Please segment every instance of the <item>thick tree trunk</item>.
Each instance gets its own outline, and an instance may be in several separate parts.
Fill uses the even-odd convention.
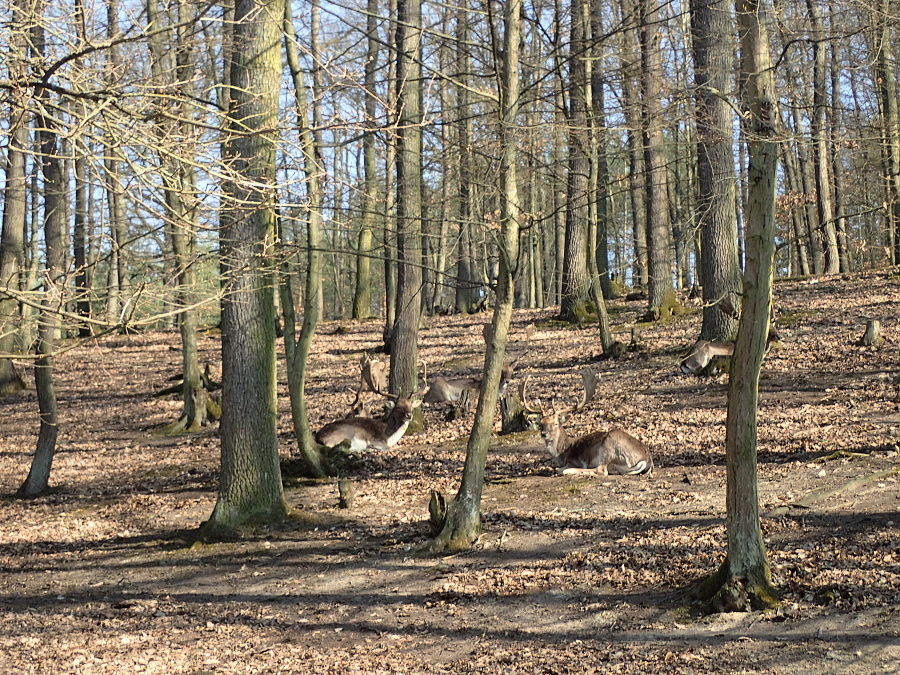
[[[702,243],[700,269],[704,306],[700,338],[708,341],[733,339],[737,328],[737,320],[718,309],[718,302],[726,297],[739,309],[740,272],[737,247],[737,229],[733,137],[733,117],[730,106],[721,94],[732,89],[734,38],[730,4],[724,0],[692,0],[691,11],[696,86],[698,217]]]
[[[287,510],[282,488],[276,429],[276,396],[273,273],[275,150],[281,71],[281,26],[284,9],[283,0],[236,0],[234,20],[234,50],[231,55],[228,135],[224,148],[226,166],[232,175],[223,190],[221,245],[226,288],[223,310],[222,366],[223,370],[223,413],[221,426],[222,464],[217,503],[200,534],[208,539],[231,535],[247,522],[269,522],[285,518]]]
[[[399,260],[396,317],[391,339],[390,391],[396,395],[408,396],[417,388],[418,332],[421,315],[422,281],[422,153],[421,66],[419,59],[422,30],[422,13],[421,0],[400,0],[398,4],[397,41],[397,75],[400,116],[398,121],[397,182],[397,231]]]
[[[563,292],[560,305],[560,318],[571,323],[581,323],[587,319],[587,304],[590,292],[590,280],[588,264],[588,229],[592,227],[589,205],[591,196],[590,177],[591,140],[588,120],[589,84],[586,63],[588,56],[586,34],[586,5],[584,0],[571,0],[571,23],[569,81],[569,104],[567,124],[568,140],[568,166],[565,232],[565,254],[563,264]]]

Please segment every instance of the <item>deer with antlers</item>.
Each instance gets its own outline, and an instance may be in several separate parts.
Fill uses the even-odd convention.
[[[387,377],[382,380],[370,372],[367,382],[366,363],[382,365],[378,362],[368,360],[364,356],[362,382],[356,400],[367,383],[375,393],[386,397],[394,402],[387,416],[383,420],[360,415],[348,417],[328,423],[318,431],[315,437],[316,442],[327,447],[333,447],[345,442],[349,443],[348,451],[356,453],[361,452],[367,449],[384,450],[395,446],[406,432],[415,411],[422,403],[420,389],[408,397],[398,396],[382,391],[382,386],[386,386]]]
[[[546,448],[559,472],[563,475],[585,473],[604,475],[627,475],[648,474],[652,472],[653,462],[649,449],[640,441],[621,429],[593,432],[573,439],[569,437],[561,423],[561,418],[584,408],[593,398],[596,392],[597,375],[586,369],[582,372],[584,392],[578,404],[563,411],[546,411],[542,405],[537,409],[528,404],[525,394],[528,378],[524,379],[520,387],[521,398],[526,411],[541,415],[540,429]]]

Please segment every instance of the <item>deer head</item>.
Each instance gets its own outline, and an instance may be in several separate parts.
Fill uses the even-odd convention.
[[[525,377],[520,387],[520,396],[523,406],[527,412],[541,415],[540,426],[540,432],[548,452],[555,457],[567,447],[568,439],[561,421],[567,416],[582,409],[595,397],[598,380],[597,374],[589,369],[584,369],[582,373],[583,392],[579,401],[572,406],[557,411],[554,407],[549,410],[545,409],[542,403],[536,408],[529,404],[526,395],[526,389],[529,376]]]

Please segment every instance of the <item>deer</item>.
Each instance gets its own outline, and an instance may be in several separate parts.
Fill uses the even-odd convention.
[[[360,384],[356,394],[355,398],[351,404],[351,411],[356,410],[362,393],[367,390],[379,393],[386,389],[388,384],[388,372],[387,365],[383,362],[371,358],[368,354],[364,354],[360,361],[361,370],[360,377]]]
[[[465,391],[479,391],[482,377],[449,378],[438,377],[433,380],[423,399],[423,403],[457,402]],[[514,365],[505,365],[501,373],[500,386],[500,396],[502,396],[514,371]]]
[[[715,357],[729,357],[733,354],[735,343],[731,341],[709,341],[701,340],[694,344],[687,356],[681,361],[680,368],[682,372],[687,375],[693,374],[696,375],[701,373]]]
[[[429,403],[458,402],[465,391],[476,391],[480,390],[482,378],[478,376],[459,378],[447,378],[439,377],[435,378],[425,395],[423,402]],[[529,325],[526,329],[526,338],[524,346],[518,349],[518,354],[511,363],[504,365],[501,372],[499,387],[499,397],[502,398],[518,364],[527,353],[529,344],[535,330],[534,325]],[[489,344],[493,333],[491,324],[485,324],[481,330],[486,344]]]
[[[408,397],[403,397],[385,392],[380,388],[381,381],[376,378],[369,378],[374,392],[392,400],[393,404],[387,416],[383,420],[361,415],[348,417],[331,422],[322,427],[315,435],[316,443],[331,448],[345,442],[349,443],[348,452],[358,453],[368,449],[385,450],[396,445],[405,433],[411,421],[416,408],[421,407],[421,388]],[[364,384],[366,379],[364,366],[363,377]]]
[[[581,399],[576,405],[560,412],[544,410],[543,405],[538,409],[530,406],[525,395],[528,377],[524,379],[520,389],[523,405],[527,411],[541,415],[540,432],[546,448],[560,475],[584,474],[605,475],[636,475],[653,473],[653,459],[646,445],[620,428],[614,428],[609,431],[596,431],[573,439],[569,437],[560,419],[584,408],[593,398],[596,392],[597,375],[589,369],[582,372],[584,390]]]

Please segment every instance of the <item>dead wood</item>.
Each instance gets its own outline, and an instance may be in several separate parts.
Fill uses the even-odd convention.
[[[805,497],[797,501],[768,510],[762,516],[768,518],[780,517],[794,512],[808,509],[816,502],[839,494],[857,489],[871,482],[900,474],[900,466],[891,469],[856,478],[839,486],[827,488],[810,493]]]

